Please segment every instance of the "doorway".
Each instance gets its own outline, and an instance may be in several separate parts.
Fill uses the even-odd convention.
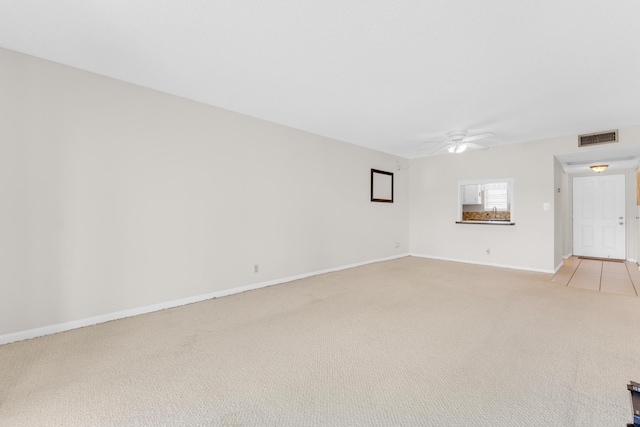
[[[626,258],[625,181],[625,175],[600,175],[602,176],[573,177],[573,254],[577,256],[599,258],[622,259]]]

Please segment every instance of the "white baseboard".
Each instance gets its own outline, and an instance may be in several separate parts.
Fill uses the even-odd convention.
[[[558,272],[561,267],[562,269],[563,263],[562,261],[560,264],[556,266],[554,270],[554,274]]]
[[[292,281],[369,264],[391,260],[409,256],[409,253],[389,257],[366,261],[288,277],[232,288],[166,302],[90,317],[12,333],[0,335],[0,345],[57,333],[79,328],[90,326],[97,324],[176,307],[230,295]]]
[[[412,256],[439,260],[456,262],[470,264],[480,265],[503,268],[519,270],[536,272],[553,274],[556,273],[552,270],[534,268],[501,264],[484,262],[467,260],[455,258],[433,256],[422,254],[411,253],[410,256]]]
[[[567,259],[571,257],[571,256],[574,254],[570,253],[566,255],[563,255],[562,257],[563,259]]]

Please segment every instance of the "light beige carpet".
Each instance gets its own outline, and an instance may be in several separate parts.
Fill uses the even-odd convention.
[[[0,346],[0,426],[527,426],[623,426],[632,419],[627,382],[640,379],[640,298],[568,288],[551,282],[551,275],[407,257],[301,280],[241,294],[31,340]]]

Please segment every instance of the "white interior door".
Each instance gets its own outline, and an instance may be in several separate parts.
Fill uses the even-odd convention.
[[[626,234],[625,201],[625,175],[603,175],[588,177],[573,177],[573,255],[580,256],[619,259],[625,259],[625,238]]]

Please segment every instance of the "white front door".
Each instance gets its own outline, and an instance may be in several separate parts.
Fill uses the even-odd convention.
[[[625,175],[603,175],[588,177],[573,177],[573,255],[580,256],[619,259],[625,259],[625,237],[626,233],[625,202]]]

